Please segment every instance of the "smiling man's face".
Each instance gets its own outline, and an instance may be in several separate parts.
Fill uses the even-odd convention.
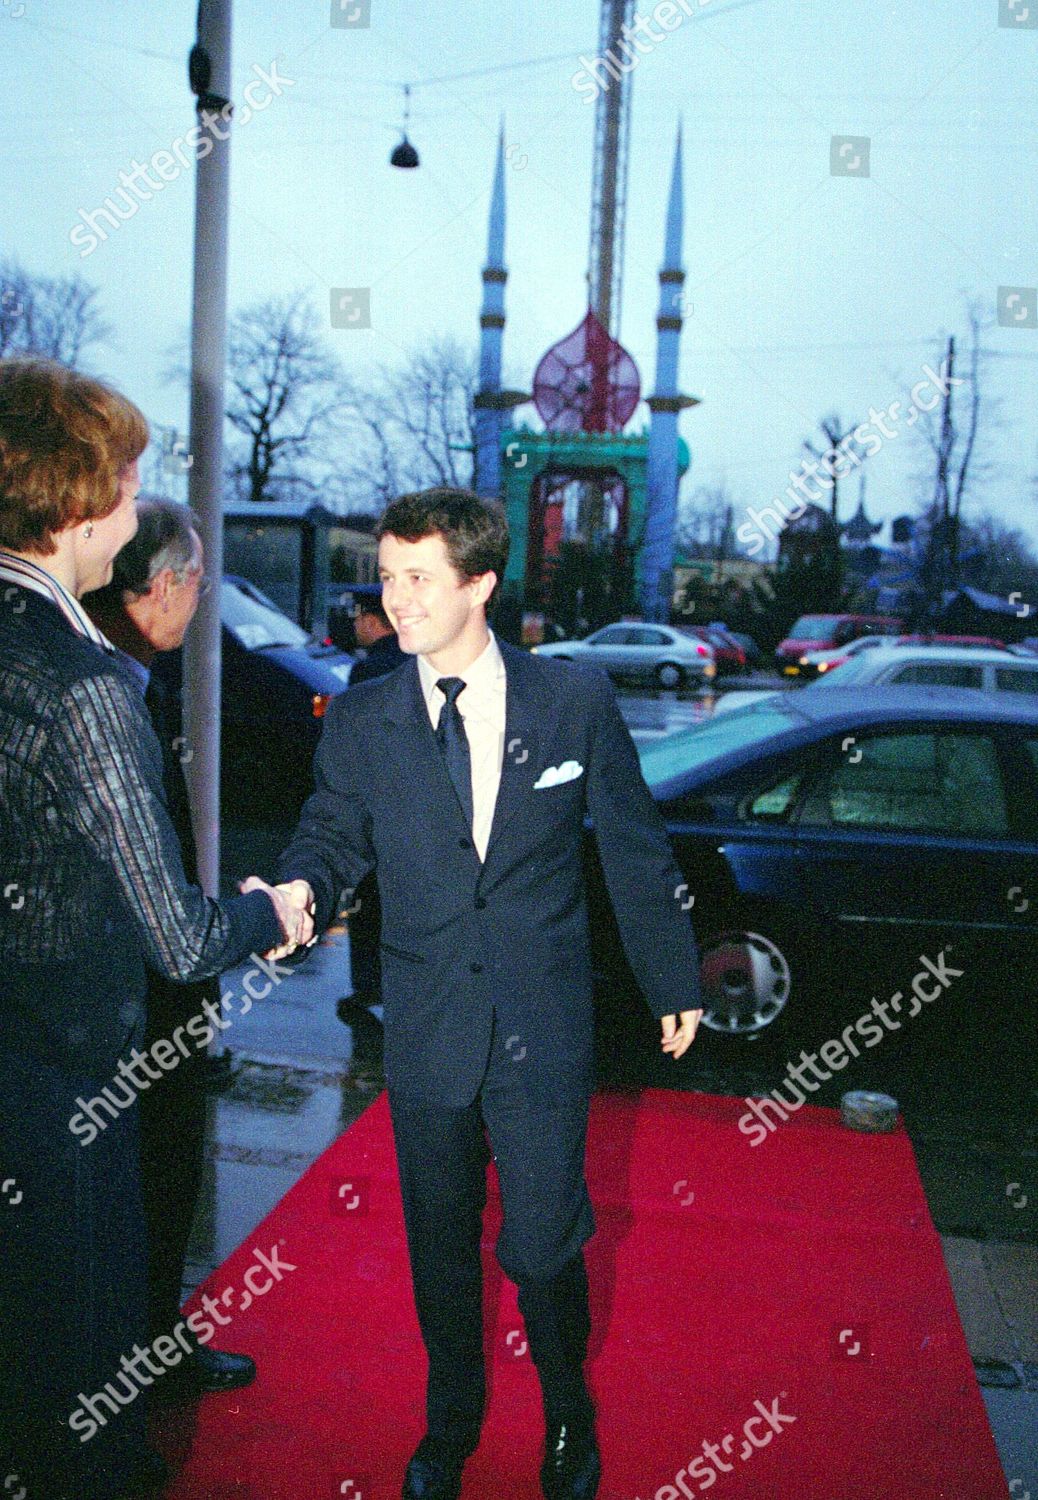
[[[379,562],[383,605],[404,652],[434,656],[485,629],[484,605],[492,573],[468,580],[461,577],[449,559],[444,539],[438,532],[411,542],[387,533],[379,542]]]

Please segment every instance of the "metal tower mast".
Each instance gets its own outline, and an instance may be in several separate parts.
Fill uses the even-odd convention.
[[[631,27],[635,0],[601,0],[599,58],[611,81],[603,84],[596,105],[593,186],[589,265],[589,304],[606,332],[618,338],[622,286],[624,229],[628,172],[631,89],[629,75],[636,57],[623,29]]]

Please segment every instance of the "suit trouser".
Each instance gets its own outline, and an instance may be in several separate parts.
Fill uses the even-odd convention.
[[[108,1080],[65,1074],[52,1066],[7,1054],[0,1057],[0,1155],[3,1177],[16,1180],[0,1213],[0,1262],[4,1267],[0,1298],[0,1461],[34,1500],[93,1500],[118,1494],[145,1451],[145,1375],[138,1384],[121,1367],[121,1359],[147,1343],[145,1311],[145,1235],[140,1193],[136,1104],[130,1104],[87,1145],[68,1129],[78,1094],[89,1100]],[[87,1409],[71,1428],[66,1424],[85,1396]]]
[[[590,1328],[587,1280],[582,1249],[595,1227],[584,1175],[588,1103],[543,1106],[530,1102],[522,1091],[521,1065],[498,1046],[476,1101],[460,1109],[419,1103],[391,1090],[390,1099],[417,1312],[429,1360],[427,1416],[429,1434],[471,1452],[477,1445],[486,1402],[480,1244],[486,1195],[486,1168],[492,1152],[498,1171],[505,1216],[495,1254],[504,1271],[517,1285],[530,1351],[541,1381],[546,1420],[589,1421],[593,1411],[583,1376]]]
[[[179,1320],[186,1254],[202,1179],[207,1115],[206,1054],[199,1051],[182,1060],[177,1068],[152,1084],[139,1100],[142,1186],[148,1238],[148,1298],[150,1339],[169,1333]]]

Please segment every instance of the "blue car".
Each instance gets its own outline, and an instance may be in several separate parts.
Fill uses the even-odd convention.
[[[922,959],[961,970],[956,997],[984,995],[998,1006],[1028,998],[1038,966],[1038,706],[958,689],[912,687],[841,690],[834,685],[825,692],[775,695],[641,747],[642,770],[665,819],[685,884],[675,895],[690,912],[701,947],[705,1027],[730,1037],[754,1038],[808,1015],[827,1025],[873,985],[908,983]],[[632,986],[589,838],[588,859],[597,971],[609,994]],[[969,1013],[973,1024],[989,1010]]]

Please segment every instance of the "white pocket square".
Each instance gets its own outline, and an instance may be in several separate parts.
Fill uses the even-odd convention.
[[[534,790],[553,787],[574,779],[583,774],[584,768],[578,761],[568,760],[559,765],[546,768],[541,774],[534,786]]]

